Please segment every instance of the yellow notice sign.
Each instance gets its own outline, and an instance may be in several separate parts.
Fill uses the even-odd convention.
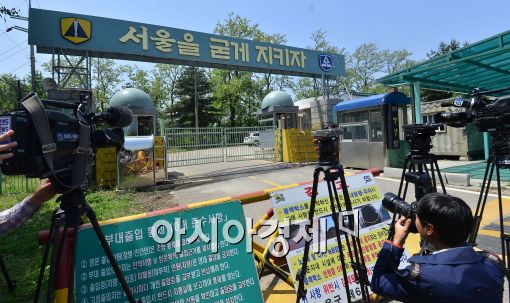
[[[60,29],[62,37],[67,40],[75,44],[80,44],[87,41],[91,38],[91,22],[88,20],[77,18],[62,18],[60,21]]]

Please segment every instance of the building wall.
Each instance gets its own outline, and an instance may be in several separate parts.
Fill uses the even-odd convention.
[[[330,123],[334,123],[335,121],[333,111],[333,107],[338,103],[342,101],[341,99],[329,99],[322,97],[320,97],[315,100],[311,101],[310,107],[311,115],[311,129],[313,130],[320,129],[326,127]]]

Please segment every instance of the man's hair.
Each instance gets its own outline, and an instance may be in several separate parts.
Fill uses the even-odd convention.
[[[452,247],[459,246],[465,243],[472,229],[474,222],[471,210],[467,204],[462,199],[445,194],[439,193],[433,193],[423,196],[418,203],[417,210],[417,214],[422,225],[432,224],[437,232],[439,238],[443,243]]]

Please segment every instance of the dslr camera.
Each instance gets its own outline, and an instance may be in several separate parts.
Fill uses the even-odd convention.
[[[83,91],[80,95],[80,100],[59,101],[55,100],[40,100],[36,94],[32,93],[20,101],[21,105],[20,110],[0,114],[0,132],[4,132],[10,129],[14,130],[14,136],[10,139],[19,143],[12,150],[15,156],[2,162],[1,172],[6,175],[24,175],[31,178],[50,178],[58,192],[65,192],[82,185],[75,184],[77,180],[85,181],[88,163],[91,162],[93,153],[98,147],[114,147],[118,150],[123,147],[124,137],[122,127],[128,126],[132,119],[132,111],[126,107],[111,107],[104,113],[87,113],[85,109],[92,100],[90,91]],[[97,130],[96,125],[105,121],[110,127]],[[84,167],[83,176],[77,176]]]
[[[331,165],[338,164],[339,150],[339,138],[342,133],[337,124],[333,124],[333,123],[322,129],[313,132],[315,149],[319,155],[319,165]]]
[[[395,214],[398,214],[412,220],[410,231],[412,233],[416,233],[418,232],[414,223],[415,221],[418,201],[425,195],[436,191],[433,186],[430,176],[424,172],[416,171],[410,171],[405,174],[405,179],[406,181],[415,185],[415,196],[416,200],[415,202],[407,203],[397,195],[390,192],[384,194],[384,197],[381,204],[388,210]]]

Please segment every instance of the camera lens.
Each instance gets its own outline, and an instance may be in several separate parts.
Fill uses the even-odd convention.
[[[399,214],[407,218],[412,218],[414,213],[412,205],[407,203],[401,199],[396,195],[392,193],[385,193],[382,202],[383,206],[390,211],[394,213]]]

